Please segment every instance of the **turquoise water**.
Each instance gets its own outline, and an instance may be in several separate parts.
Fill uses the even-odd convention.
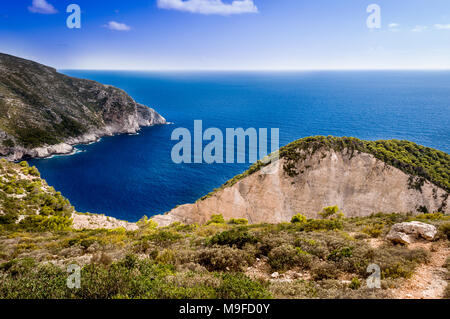
[[[203,127],[232,128],[280,128],[280,146],[299,138],[314,135],[354,136],[363,139],[407,139],[423,145],[450,152],[450,72],[316,72],[294,73],[168,73],[81,71],[63,71],[68,75],[90,79],[122,88],[139,102],[152,107],[174,124],[144,128],[139,135],[126,135],[103,138],[101,142],[77,147],[82,151],[74,155],[31,161],[41,172],[43,177],[53,186],[69,198],[78,211],[104,214],[136,222],[143,215],[149,216],[167,211],[177,205],[192,202],[204,195],[247,168],[251,164],[174,164],[171,159],[171,151],[176,142],[170,139],[172,131],[178,127],[193,128],[194,120],[203,120]]]

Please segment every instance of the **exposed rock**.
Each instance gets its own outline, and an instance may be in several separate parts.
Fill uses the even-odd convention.
[[[136,133],[141,127],[167,123],[165,119],[154,110],[136,102],[126,93],[122,90],[93,81],[74,78],[58,73],[55,69],[30,61],[4,54],[0,54],[0,155],[10,160],[17,160],[29,157],[47,157],[54,154],[69,154],[74,151],[73,146],[77,144],[91,143],[96,141],[103,136],[126,133]]]
[[[115,218],[102,215],[72,213],[73,224],[72,228],[77,229],[112,229],[124,227],[128,231],[133,231],[138,229],[138,226],[134,223],[119,220]]]
[[[418,212],[418,207],[423,207],[431,212],[440,210],[444,213],[450,213],[450,207],[442,205],[442,198],[448,197],[448,192],[428,181],[424,181],[420,189],[410,187],[410,176],[399,169],[389,165],[367,153],[349,153],[345,151],[328,150],[323,152],[318,151],[295,164],[295,169],[301,173],[296,176],[289,176],[283,168],[286,163],[284,158],[267,166],[267,170],[259,170],[247,176],[231,186],[223,188],[204,200],[200,200],[193,204],[182,205],[165,214],[152,217],[162,227],[177,221],[185,223],[205,223],[214,214],[222,214],[225,219],[238,218],[245,218],[251,223],[272,223],[289,222],[294,214],[301,213],[310,218],[318,218],[317,213],[327,206],[338,205],[347,217],[367,216],[377,212]],[[270,171],[274,174],[265,174]]]
[[[422,238],[428,240],[433,240],[436,234],[437,234],[437,230],[435,226],[428,224],[416,221],[407,222],[396,224],[391,227],[390,231],[387,236],[387,239],[397,243],[408,244],[412,243],[415,239]]]

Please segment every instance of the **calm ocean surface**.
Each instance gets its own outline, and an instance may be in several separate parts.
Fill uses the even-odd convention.
[[[172,131],[178,127],[193,128],[194,119],[203,120],[203,127],[232,128],[280,128],[280,146],[300,138],[313,135],[353,136],[363,139],[406,139],[450,153],[450,72],[315,72],[293,73],[162,73],[95,71],[63,71],[67,75],[94,80],[124,89],[137,101],[154,108],[174,125],[157,126],[143,129],[139,135],[126,135],[103,138],[101,142],[77,147],[82,151],[72,156],[64,156],[40,160],[31,160],[31,164],[36,165],[45,179],[71,201],[78,211],[105,214],[134,222],[144,215],[150,216],[168,211],[176,205],[193,202],[247,168],[250,164],[174,164],[171,160],[171,149],[177,142],[170,139]]]

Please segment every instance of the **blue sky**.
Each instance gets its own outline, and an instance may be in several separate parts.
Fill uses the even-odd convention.
[[[0,52],[21,56],[61,69],[127,69],[150,70],[299,70],[322,69],[450,69],[450,0],[233,0],[103,0],[2,0],[0,7]],[[66,25],[66,7],[72,3],[78,4],[82,10],[82,29],[69,29]],[[369,15],[365,9],[373,2],[381,7],[381,29],[369,29],[365,23]]]

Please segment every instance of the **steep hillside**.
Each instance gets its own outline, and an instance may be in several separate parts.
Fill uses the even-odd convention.
[[[406,141],[363,141],[353,138],[311,137],[296,141],[280,149],[280,160],[267,166],[259,162],[254,165],[246,172],[232,179],[219,189],[195,203],[177,207],[165,215],[155,216],[154,220],[161,225],[167,225],[175,221],[186,223],[204,222],[214,214],[223,214],[225,218],[246,218],[252,223],[270,222],[275,223],[289,221],[294,214],[301,213],[309,217],[316,217],[318,212],[325,206],[338,205],[347,216],[366,216],[378,212],[431,212],[440,211],[446,213],[450,211],[447,203],[450,180],[450,158],[448,154]]]
[[[55,69],[30,61],[4,54],[0,54],[0,155],[15,160],[25,157],[43,157],[56,153],[69,153],[74,150],[71,145],[96,141],[101,136],[123,133],[135,133],[142,126],[147,126],[165,123],[165,119],[152,109],[138,103],[122,90],[93,81],[74,78],[58,73]]]

